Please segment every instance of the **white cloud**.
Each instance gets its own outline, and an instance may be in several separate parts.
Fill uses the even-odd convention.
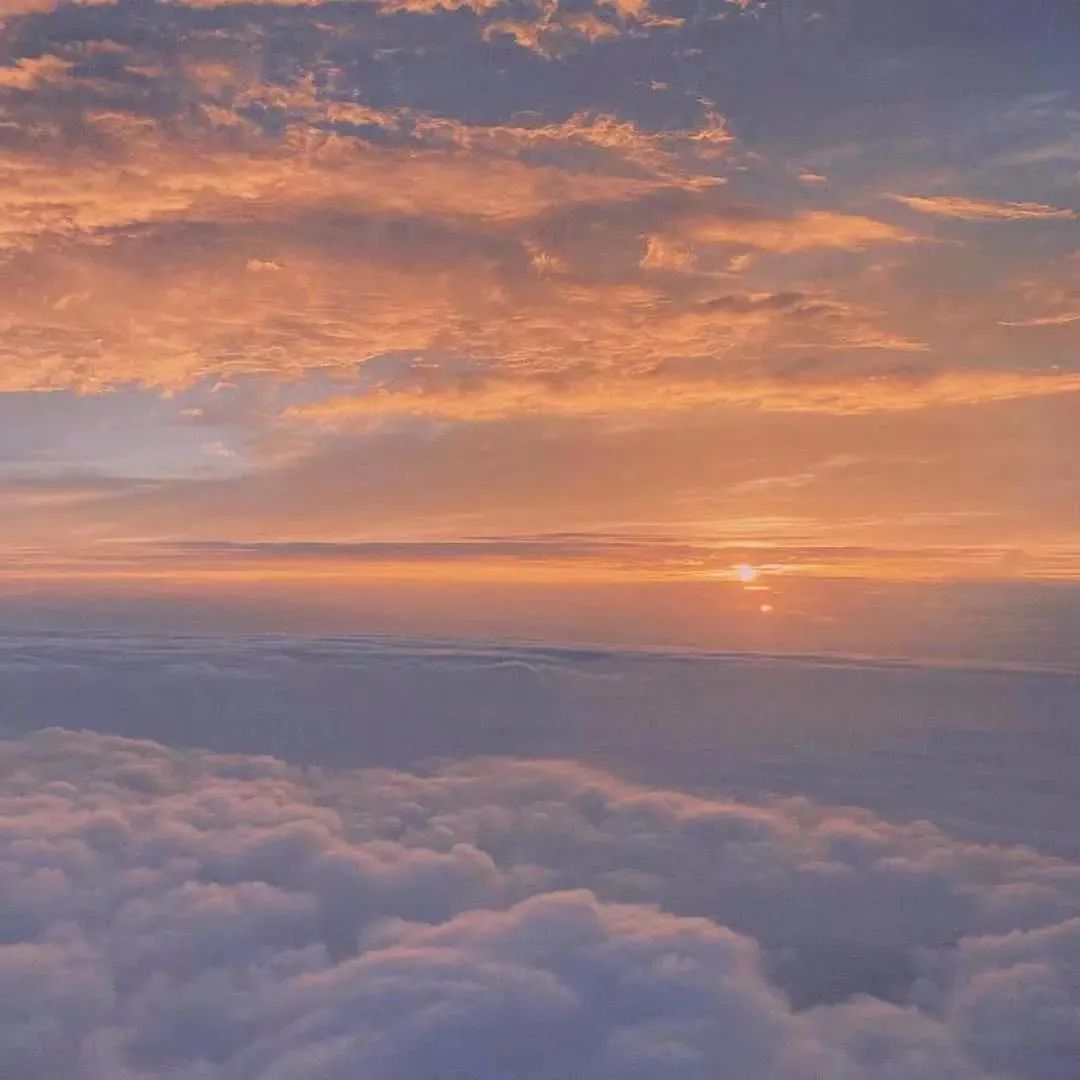
[[[3,745],[3,824],[0,828],[0,1011],[0,1073],[28,1080],[76,1077],[92,1080],[329,1080],[433,1077],[657,1080],[735,1076],[743,1080],[1064,1080],[1075,1057],[1074,1021],[1080,1001],[1080,866],[1020,849],[967,846],[924,824],[896,827],[862,811],[833,811],[802,799],[757,806],[638,787],[570,762],[475,761],[423,775],[389,770],[300,770],[270,758],[172,750],[153,743],[52,730]]]

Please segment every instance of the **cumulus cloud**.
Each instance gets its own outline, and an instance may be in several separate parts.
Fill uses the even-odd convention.
[[[703,1078],[729,1074],[764,1080],[999,1080],[1064,1080],[1075,1060],[1080,867],[1020,850],[958,844],[927,824],[892,826],[862,811],[835,811],[801,800],[755,806],[642,788],[569,762],[477,761],[426,773],[302,771],[266,757],[217,756],[141,742],[54,730],[3,745],[2,905],[0,1066],[23,1080],[67,1078],[327,1080],[426,1076]]]

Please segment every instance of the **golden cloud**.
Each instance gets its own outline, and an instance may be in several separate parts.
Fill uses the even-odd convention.
[[[257,373],[293,379],[319,369],[350,377],[364,361],[388,354],[481,359],[499,370],[480,390],[383,390],[343,409],[484,417],[519,412],[592,413],[599,404],[632,411],[730,404],[764,408],[857,411],[1060,392],[1062,378],[995,374],[884,381],[869,388],[858,373],[812,384],[745,375],[791,355],[865,350],[918,351],[923,342],[882,324],[881,312],[827,289],[724,288],[698,255],[709,248],[735,248],[741,270],[750,251],[783,257],[912,243],[917,235],[870,216],[817,208],[774,214],[722,200],[716,161],[737,152],[725,120],[707,100],[697,128],[651,131],[609,114],[578,112],[558,121],[480,125],[403,108],[385,109],[335,96],[333,83],[309,77],[269,87],[203,59],[186,67],[197,107],[178,125],[118,110],[85,109],[79,143],[61,126],[9,102],[8,121],[26,137],[0,149],[0,254],[26,286],[0,298],[0,390],[104,389],[128,383],[175,390],[205,378]],[[43,60],[11,69],[11,90],[67,76],[66,61]],[[678,378],[668,363],[679,358],[731,368],[723,379]],[[272,109],[284,126],[270,134],[250,116]],[[604,265],[587,262],[597,248]]]
[[[1078,216],[1075,211],[1032,202],[1003,202],[977,199],[960,196],[909,196],[894,194],[889,196],[893,200],[921,213],[970,221],[1010,221],[1072,219]]]
[[[30,250],[40,237],[70,237],[159,222],[282,219],[311,208],[333,207],[349,213],[470,219],[496,226],[512,225],[575,204],[613,205],[668,191],[703,192],[724,183],[713,162],[732,140],[723,118],[707,106],[702,126],[689,130],[648,132],[610,115],[578,113],[561,122],[530,125],[473,125],[403,109],[382,111],[356,102],[320,98],[311,76],[288,86],[234,85],[217,64],[193,62],[190,71],[199,105],[181,127],[121,110],[80,108],[80,142],[72,144],[69,129],[19,101],[0,108],[0,120],[11,137],[0,148],[0,250]],[[21,89],[60,79],[71,66],[68,60],[47,56],[0,70],[0,89]],[[254,106],[282,111],[288,120],[282,135],[268,134],[244,113]],[[357,133],[359,126],[380,128],[385,137],[367,140]]]
[[[684,19],[654,11],[647,0],[598,0],[591,9],[564,9],[559,0],[533,0],[525,4],[512,4],[504,0],[352,0],[359,6],[373,9],[381,16],[390,17],[401,14],[434,16],[450,12],[468,11],[477,18],[481,35],[488,40],[500,34],[506,34],[520,46],[548,58],[556,57],[578,42],[586,43],[631,32],[682,25]],[[52,12],[67,6],[114,6],[118,0],[0,0],[0,21],[26,15]],[[170,0],[177,7],[211,10],[241,4],[248,6],[248,0]],[[318,9],[329,0],[256,0],[256,6],[269,8],[280,7]],[[743,7],[742,0],[728,0],[736,8]]]
[[[412,353],[495,359],[507,368],[546,375],[583,364],[641,370],[679,356],[733,356],[741,350],[791,347],[912,349],[919,345],[877,327],[873,315],[822,290],[730,293],[694,271],[691,242],[732,244],[786,254],[830,246],[850,249],[907,238],[897,228],[866,218],[816,210],[783,218],[717,204],[716,158],[728,154],[732,138],[723,119],[707,101],[699,127],[655,132],[607,114],[576,113],[559,122],[484,125],[332,98],[310,76],[285,86],[229,85],[230,73],[202,61],[190,67],[200,107],[180,126],[117,110],[85,110],[78,144],[60,126],[14,110],[8,116],[27,138],[0,149],[0,255],[25,286],[0,298],[2,389],[102,389],[126,383],[176,389],[206,377],[252,373],[296,377],[315,368],[351,372],[358,363],[385,354]],[[674,219],[674,239],[658,233],[639,254],[641,223],[672,215],[657,199],[714,209]],[[626,247],[623,265],[605,250],[602,269],[574,261],[597,245],[582,241],[591,222],[611,231],[613,252]],[[285,120],[281,134],[268,134],[247,115],[254,106],[275,109]],[[685,270],[680,284],[649,272],[664,268]],[[378,139],[355,134],[363,126],[380,129]]]
[[[982,404],[1024,398],[1080,392],[1080,374],[956,371],[934,372],[923,377],[889,376],[806,381],[756,376],[685,379],[660,369],[630,379],[609,373],[591,374],[565,382],[551,379],[495,377],[472,384],[383,386],[361,395],[344,395],[314,404],[292,407],[285,412],[286,419],[335,423],[392,416],[424,416],[455,420],[486,421],[519,415],[596,416],[718,408],[749,408],[772,412],[815,412],[849,414]]]
[[[69,72],[72,66],[71,62],[56,56],[46,54],[36,58],[21,58],[11,65],[0,67],[0,89],[10,89],[27,91],[49,82],[61,79]]]
[[[486,357],[510,371],[549,376],[581,366],[643,371],[674,357],[722,357],[728,360],[797,345],[810,349],[918,347],[877,327],[873,314],[823,293],[720,292],[709,278],[655,278],[631,265],[631,276],[618,280],[590,279],[569,272],[557,260],[508,236],[493,246],[467,234],[406,230],[360,218],[311,214],[286,226],[258,221],[227,225],[180,223],[116,237],[106,246],[60,244],[17,256],[8,267],[27,287],[0,297],[2,388],[9,390],[68,388],[92,391],[127,383],[178,389],[206,377],[259,374],[296,378],[317,368],[352,374],[360,362],[382,355]]]
[[[748,214],[744,216],[733,215],[691,216],[677,225],[677,236],[685,242],[749,247],[779,254],[793,254],[815,249],[834,249],[859,251],[876,244],[913,242],[918,237],[886,222],[863,216],[823,210],[811,210],[785,217]]]

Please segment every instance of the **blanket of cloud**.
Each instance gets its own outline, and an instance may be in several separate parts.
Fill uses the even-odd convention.
[[[468,1078],[472,1080],[693,1080],[1073,1080],[1080,1055],[1080,864],[1019,848],[967,845],[923,822],[899,827],[860,810],[835,811],[801,798],[755,805],[637,786],[569,761],[474,760],[427,771],[305,769],[268,757],[165,748],[153,742],[52,729],[2,743],[3,819],[0,828],[0,1074],[25,1080],[304,1080]]]
[[[580,759],[649,785],[758,800],[766,792],[860,805],[898,822],[924,818],[966,840],[1029,845],[1046,853],[1080,859],[1075,823],[1080,817],[1079,675],[1068,669],[962,667],[854,658],[571,647],[380,638],[313,638],[8,632],[0,635],[0,735],[17,736],[51,726],[151,739],[173,746],[279,757],[297,765],[412,768],[431,760],[495,755]]]

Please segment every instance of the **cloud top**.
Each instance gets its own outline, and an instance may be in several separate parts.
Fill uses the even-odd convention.
[[[638,787],[570,762],[477,761],[426,773],[302,771],[272,759],[169,750],[157,744],[54,730],[3,745],[2,912],[0,1065],[19,1078],[294,1080],[462,1075],[477,1078],[702,1078],[729,1075],[766,1080],[1065,1080],[1075,1059],[1080,955],[1080,866],[1017,849],[964,846],[926,824],[890,825],[862,811],[835,811],[800,799],[756,806]]]

